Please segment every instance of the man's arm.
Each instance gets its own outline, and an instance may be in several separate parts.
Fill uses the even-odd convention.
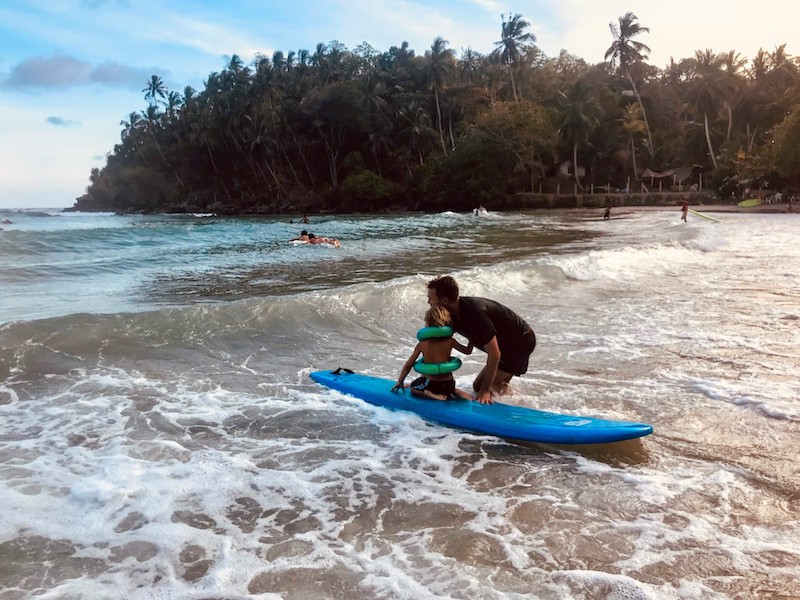
[[[501,355],[496,336],[494,336],[484,345],[483,349],[487,355],[487,362],[482,374],[480,389],[477,392],[476,400],[482,404],[492,404],[491,391],[496,377]]]

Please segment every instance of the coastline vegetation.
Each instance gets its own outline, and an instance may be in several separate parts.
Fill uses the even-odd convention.
[[[364,43],[351,50],[336,41],[309,49],[260,55],[248,66],[234,54],[221,71],[209,74],[203,90],[170,91],[155,74],[143,90],[146,107],[122,122],[121,140],[108,155],[105,167],[91,171],[89,187],[71,210],[137,212],[216,212],[222,214],[264,214],[293,211],[468,210],[522,193],[553,192],[563,184],[581,192],[597,185],[624,189],[647,173],[689,167],[704,174],[704,184],[723,198],[740,195],[743,188],[800,189],[800,60],[786,54],[784,45],[747,59],[734,50],[718,54],[706,49],[661,68],[648,64],[647,28],[630,12],[610,24],[611,42],[603,63],[589,64],[564,50],[556,57],[544,56],[528,23],[520,14],[504,16],[494,52],[484,55],[464,47],[458,56],[440,36],[420,55],[404,43],[381,52]]]

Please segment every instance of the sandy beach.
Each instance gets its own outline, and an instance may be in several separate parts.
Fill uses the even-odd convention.
[[[701,212],[746,213],[785,213],[789,212],[793,213],[800,214],[800,207],[786,203],[780,203],[776,204],[765,204],[753,207],[740,207],[735,204],[707,204],[689,205],[689,209]],[[649,211],[653,210],[662,211],[680,211],[680,206],[627,206],[618,208],[620,212],[625,211]],[[601,213],[601,208],[596,210]]]
[[[763,205],[752,207],[740,207],[735,204],[707,204],[689,205],[689,209],[702,213],[729,213],[752,214],[795,214],[800,215],[800,207],[796,204],[781,203],[779,204]],[[611,218],[621,218],[632,215],[637,212],[654,211],[664,212],[673,211],[679,214],[681,206],[651,205],[649,206],[626,206],[612,207]],[[602,218],[605,208],[592,208],[564,209],[570,212],[574,210],[583,211],[592,217]]]

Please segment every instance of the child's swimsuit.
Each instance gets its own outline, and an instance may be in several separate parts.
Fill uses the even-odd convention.
[[[436,395],[443,395],[449,398],[457,398],[455,391],[456,387],[454,378],[443,380],[432,380],[425,376],[421,376],[411,382],[410,388],[415,391],[422,393],[426,391]]]

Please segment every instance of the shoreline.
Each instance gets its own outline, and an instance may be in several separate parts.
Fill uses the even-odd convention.
[[[703,204],[689,205],[689,209],[705,213],[734,213],[749,214],[753,213],[766,214],[800,214],[800,206],[796,206],[788,203],[778,203],[780,204],[762,205],[751,207],[739,207],[738,205],[712,204]],[[628,206],[612,207],[612,216],[616,210],[618,215],[624,212],[657,211],[673,211],[680,212],[680,206],[647,205],[645,206]],[[579,209],[580,210],[588,210],[600,213],[605,209],[599,208]],[[793,208],[789,210],[790,205]]]
[[[689,208],[698,212],[719,213],[800,214],[800,205],[783,202],[776,204],[764,204],[752,207],[740,207],[735,204],[690,204]],[[165,211],[139,212],[90,211],[70,210],[60,207],[55,207],[50,209],[8,208],[0,208],[0,212],[24,214],[30,211],[52,210],[59,212],[72,212],[90,214],[105,212],[121,215],[152,214],[193,214],[188,212],[169,212]],[[556,211],[597,213],[602,215],[606,206],[593,206],[589,207],[551,207],[503,208],[486,209],[491,213],[512,212],[516,210],[529,211]],[[647,205],[624,205],[612,206],[612,215],[618,215],[631,212],[652,211],[680,211],[680,205],[651,204]],[[334,211],[305,211],[308,216],[330,216],[340,214],[389,214],[422,213],[427,211],[411,210],[405,210],[397,206],[395,210],[389,210],[373,213],[358,211],[346,213],[341,213]],[[273,213],[248,213],[232,214],[208,212],[203,216],[267,217],[290,218],[299,213],[289,211]]]

